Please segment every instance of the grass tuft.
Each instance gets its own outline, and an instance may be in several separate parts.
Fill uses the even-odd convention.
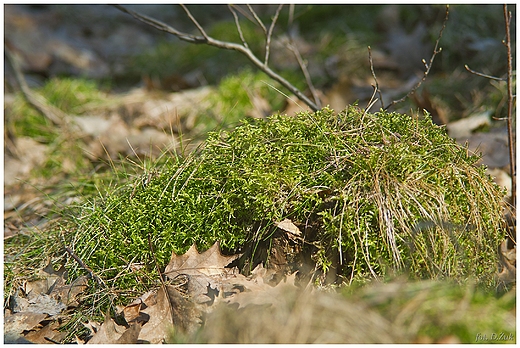
[[[195,242],[200,250],[205,250],[218,240],[228,253],[244,252],[250,246],[269,242],[276,230],[275,223],[288,217],[299,227],[312,251],[317,268],[324,272],[334,271],[348,280],[378,277],[404,272],[413,278],[454,278],[462,281],[470,277],[491,285],[496,271],[496,247],[503,236],[500,204],[503,193],[476,164],[478,160],[446,135],[444,129],[434,125],[427,116],[421,120],[394,113],[366,114],[354,106],[338,114],[326,108],[314,114],[302,113],[295,116],[274,115],[267,120],[247,120],[233,130],[210,133],[204,146],[185,158],[173,155],[135,180],[128,180],[106,195],[97,197],[80,207],[68,226],[62,227],[64,240],[110,287],[120,289],[128,295],[142,291],[157,280],[147,238],[152,240],[158,262],[165,267],[173,252],[182,254]],[[71,265],[73,273],[83,271],[75,265]]]

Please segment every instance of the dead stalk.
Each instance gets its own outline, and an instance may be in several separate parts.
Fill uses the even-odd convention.
[[[468,65],[465,65],[465,69],[471,73],[478,76],[497,81],[507,81],[507,101],[508,105],[507,110],[507,116],[504,118],[494,118],[497,120],[507,120],[508,141],[511,183],[512,189],[511,200],[511,204],[513,208],[513,212],[516,208],[516,170],[515,145],[512,114],[513,114],[514,99],[513,90],[513,84],[512,79],[513,75],[512,60],[511,45],[510,30],[511,12],[508,12],[507,5],[503,5],[503,9],[505,24],[506,37],[503,43],[507,50],[507,75],[506,79],[493,76],[472,70]]]
[[[439,46],[440,41],[442,37],[443,32],[446,26],[449,16],[449,5],[446,5],[445,17],[437,39],[435,45],[431,58],[428,64],[423,58],[423,63],[425,67],[425,70],[421,79],[405,96],[398,100],[393,101],[383,110],[387,110],[394,105],[398,103],[402,102],[411,95],[415,93],[415,92],[422,84],[426,79],[429,74],[431,69],[433,65],[434,60],[437,54],[438,54],[443,50]]]
[[[307,97],[301,91],[288,81],[268,67],[267,60],[261,61],[250,49],[247,45],[230,42],[220,41],[209,36],[187,8],[186,6],[181,5],[189,18],[202,35],[194,35],[182,32],[158,20],[129,9],[120,5],[113,5],[121,11],[130,15],[136,19],[157,29],[175,36],[184,41],[196,44],[204,44],[222,49],[237,51],[244,55],[259,69],[286,88],[299,99],[310,107],[314,112],[320,109],[318,105]],[[278,14],[281,9],[281,5],[277,11],[270,29],[271,33]],[[270,35],[268,32],[268,38],[270,43]],[[242,31],[238,26],[237,30]],[[269,59],[268,54],[265,59]],[[265,50],[268,51],[268,45]]]
[[[69,247],[65,246],[65,249],[70,256],[77,262],[79,266],[88,272],[92,279],[93,279],[100,285],[106,288],[106,285],[102,279],[98,276],[97,276],[95,272],[78,257]]]
[[[374,95],[376,92],[378,93],[381,105],[381,108],[384,109],[384,104],[381,92],[379,88],[378,81],[375,72],[374,68],[373,63],[371,48],[372,47],[368,46],[368,50],[369,60],[371,72],[375,82],[375,86],[373,86],[375,90],[374,91]],[[371,100],[371,102],[373,98],[372,96]],[[368,111],[368,107],[367,105],[367,109]],[[370,106],[370,101],[369,104]]]
[[[513,111],[513,90],[512,77],[513,73],[512,68],[512,59],[511,46],[510,29],[511,13],[507,9],[507,5],[504,3],[503,8],[505,22],[506,36],[505,44],[507,51],[507,85],[508,99],[507,118],[508,140],[510,163],[510,170],[512,189],[512,193],[511,202],[514,210],[516,207],[516,168],[514,148],[515,144],[514,140],[512,115]]]

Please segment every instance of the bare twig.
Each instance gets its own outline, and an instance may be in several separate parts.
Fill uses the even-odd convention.
[[[241,6],[236,6],[238,5],[230,4],[232,5],[227,5],[233,7],[233,9],[240,13],[241,14],[247,19],[253,23],[256,24],[258,24],[257,20],[252,16],[251,15],[248,11],[244,10]]]
[[[207,39],[209,38],[204,29],[203,28],[193,16],[186,6],[182,4],[180,4],[180,5],[186,13],[192,22],[197,28],[205,39]]]
[[[54,124],[58,126],[63,126],[67,120],[66,114],[59,109],[47,103],[45,99],[32,91],[27,84],[18,61],[13,55],[8,46],[10,44],[6,42],[5,49],[5,53],[13,69],[15,76],[17,82],[24,97],[33,107]]]
[[[249,48],[242,31],[241,26],[239,21],[238,16],[235,11],[233,6],[229,5],[228,6],[228,7],[234,18],[235,24],[236,27],[239,34],[239,36],[242,42],[244,47]]]
[[[293,43],[292,39],[290,37],[288,42],[287,47],[294,55],[306,80],[306,82],[312,94],[314,100],[319,109],[321,108],[321,104],[320,100],[309,73],[307,67],[307,63],[303,59],[297,47]]]
[[[504,43],[507,50],[507,86],[508,98],[507,119],[508,139],[510,163],[510,171],[512,187],[512,193],[511,202],[514,209],[516,206],[516,168],[514,148],[515,147],[513,131],[513,122],[512,118],[513,110],[513,102],[512,61],[510,29],[511,13],[507,9],[507,5],[504,3],[503,8],[505,22],[506,38]]]
[[[262,29],[265,35],[267,36],[267,30],[265,26],[252,7],[248,4],[247,6],[250,12],[253,16],[257,23]],[[282,6],[284,5],[279,5]]]
[[[479,76],[493,80],[500,81],[505,81],[508,79],[504,78],[500,78],[489,75],[475,71],[471,69],[470,69],[468,65],[464,65],[465,69],[469,72],[478,76]]]
[[[373,86],[374,90],[370,99],[363,113],[363,116],[365,116],[369,110],[374,106],[378,99],[376,98],[375,97],[378,90],[377,87]]]
[[[371,72],[375,82],[375,89],[374,94],[376,91],[379,95],[380,102],[381,104],[381,108],[384,109],[384,104],[381,92],[379,88],[378,81],[375,72],[373,64],[372,54],[371,52],[371,48],[369,45],[368,48],[369,62],[370,64]]]
[[[276,11],[268,31],[266,34],[266,45],[264,63],[267,67],[270,51],[270,47],[272,34],[276,23],[280,13],[283,7],[283,3],[279,5]]]
[[[92,278],[99,284],[105,287],[106,287],[106,285],[102,279],[98,276],[96,275],[94,271],[81,260],[69,247],[65,246],[65,249],[70,256],[80,265],[80,267],[87,271],[91,277]]]
[[[290,4],[289,7],[289,12],[288,25],[291,26],[294,20],[294,14],[295,6],[294,4]]]
[[[511,12],[508,12],[507,5],[503,5],[503,8],[505,24],[506,38],[503,42],[507,50],[507,78],[500,78],[475,71],[469,68],[466,64],[465,69],[471,73],[491,80],[500,81],[507,81],[507,101],[508,105],[507,110],[507,116],[504,118],[493,118],[496,120],[507,120],[508,139],[510,170],[511,182],[512,190],[511,203],[514,209],[516,206],[516,169],[515,146],[512,115],[513,113],[513,104],[514,102],[512,76],[513,78],[512,60],[511,45],[510,30]]]
[[[435,45],[431,58],[428,64],[423,58],[423,63],[426,69],[421,79],[405,96],[398,100],[393,101],[383,110],[386,110],[398,103],[402,102],[411,95],[415,93],[415,92],[422,84],[426,79],[432,67],[436,55],[440,53],[443,49],[438,47],[448,20],[449,14],[449,5],[446,5],[445,17],[437,39]]]
[[[286,88],[298,98],[310,107],[313,111],[317,111],[319,107],[292,84],[267,66],[262,61],[257,58],[249,48],[242,45],[230,42],[226,42],[215,39],[207,35],[200,25],[190,13],[184,5],[183,7],[194,24],[201,32],[202,36],[194,35],[182,32],[160,21],[137,12],[120,5],[113,5],[118,9],[132,16],[136,19],[157,29],[176,36],[180,39],[184,41],[196,44],[205,44],[223,49],[238,51],[244,55],[258,68]]]

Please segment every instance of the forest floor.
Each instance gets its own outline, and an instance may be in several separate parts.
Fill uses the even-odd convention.
[[[138,178],[152,162],[170,152],[185,156],[205,140],[209,131],[232,128],[244,118],[263,118],[274,113],[291,114],[308,109],[286,96],[277,83],[255,69],[238,53],[185,43],[138,22],[113,7],[102,5],[5,5],[5,46],[14,63],[6,58],[4,105],[4,327],[5,342],[59,342],[124,343],[173,341],[196,342],[287,343],[291,342],[380,343],[400,342],[431,343],[516,342],[516,298],[513,274],[506,273],[508,285],[490,294],[472,283],[462,288],[449,282],[409,282],[401,278],[350,288],[339,287],[338,294],[294,291],[295,279],[274,280],[275,276],[262,268],[241,283],[255,294],[266,293],[269,300],[244,297],[237,299],[238,307],[256,304],[239,315],[222,307],[208,320],[205,332],[171,333],[186,324],[173,321],[172,327],[159,329],[154,325],[170,315],[163,309],[173,303],[188,305],[167,292],[172,283],[139,297],[148,309],[128,303],[103,319],[98,312],[90,318],[77,310],[94,279],[67,279],[64,269],[54,270],[56,260],[34,247],[67,208],[117,185],[119,173]],[[323,104],[338,111],[355,102],[364,109],[372,99],[374,79],[368,57],[367,45],[371,47],[373,66],[383,98],[372,105],[372,112],[406,95],[421,79],[425,67],[421,60],[429,61],[445,15],[445,7],[436,5],[406,6],[297,6],[294,10],[295,25],[289,26],[289,11],[282,13],[272,41],[270,65],[303,90],[307,88],[297,60],[286,48],[288,35],[305,60]],[[489,175],[511,195],[506,123],[497,119],[506,115],[506,82],[489,80],[466,71],[465,65],[489,75],[505,76],[505,51],[501,42],[504,30],[501,6],[450,6],[450,17],[441,41],[442,53],[436,56],[432,72],[414,95],[394,107],[396,111],[416,115],[427,109],[437,124],[445,125],[449,136],[473,152],[481,154]],[[226,6],[191,6],[192,12],[211,35],[228,40],[239,40],[233,17]],[[167,5],[133,5],[135,9],[187,31],[194,30],[179,7]],[[280,323],[288,323],[281,337],[272,334],[276,321],[258,309],[275,298],[281,299],[275,305]],[[254,26],[244,18],[243,30],[252,48],[261,52],[264,46]],[[288,313],[306,313],[308,333],[296,329],[284,315]],[[223,322],[242,327],[250,335],[218,336]],[[334,325],[326,321],[332,315],[345,318],[324,337],[313,333]],[[201,310],[198,306],[182,314],[187,324],[193,325]],[[257,13],[268,23],[276,8],[272,6],[260,6]],[[502,249],[514,269],[516,262],[514,244]],[[217,251],[216,263],[223,269],[230,263]],[[209,254],[187,253],[185,257],[202,258]],[[42,104],[27,103],[27,97],[35,96]],[[359,325],[357,334],[344,332],[354,325]],[[65,302],[62,291],[75,295]],[[20,89],[20,81],[28,84],[24,94]],[[507,269],[497,266],[497,275]],[[143,326],[143,313],[149,317]]]

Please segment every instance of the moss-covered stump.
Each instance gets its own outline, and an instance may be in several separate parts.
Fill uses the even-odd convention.
[[[496,271],[497,247],[504,236],[501,215],[502,192],[476,163],[478,159],[447,136],[444,129],[433,124],[428,116],[418,119],[405,115],[384,112],[369,114],[353,106],[338,114],[326,108],[314,114],[302,113],[295,116],[275,115],[266,120],[248,120],[234,129],[211,134],[204,146],[184,159],[174,158],[95,203],[84,207],[74,222],[74,233],[66,236],[75,251],[98,275],[117,288],[132,289],[146,282],[154,268],[153,252],[161,266],[166,266],[173,252],[183,253],[195,242],[201,252],[218,240],[226,253],[244,253],[244,269],[262,261],[271,263],[284,258],[293,269],[304,267],[322,274],[334,273],[348,280],[405,273],[414,278],[432,278],[449,277],[462,280],[470,277],[491,285]],[[300,236],[278,229],[276,224],[288,218],[301,232]]]

